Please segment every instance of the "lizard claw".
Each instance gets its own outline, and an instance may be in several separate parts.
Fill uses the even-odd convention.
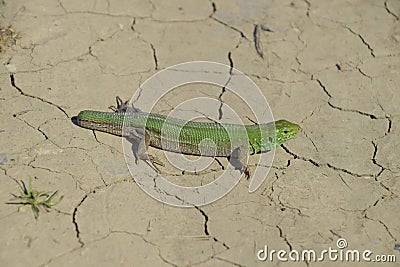
[[[113,110],[115,112],[125,112],[129,109],[131,109],[131,107],[129,107],[129,100],[125,101],[124,101],[118,96],[116,96],[116,107],[115,105],[109,106],[109,109]],[[133,111],[135,111],[137,110],[133,107],[132,106]]]
[[[160,161],[156,156],[150,155],[146,153],[144,153],[137,155],[137,157],[135,158],[135,162],[137,165],[139,160],[149,161],[151,165],[157,172],[157,173],[161,173],[161,170],[155,165],[165,166],[165,164]]]
[[[246,180],[249,180],[250,176],[250,171],[248,167],[246,166],[245,166],[242,171],[242,173],[244,173]]]
[[[129,100],[124,101],[118,96],[116,96],[116,99],[117,107],[113,106],[109,107],[116,112],[128,112],[126,111],[135,112],[141,112],[141,110],[139,108],[135,108],[132,103],[131,107],[129,104]]]
[[[164,167],[165,167],[165,164],[159,160],[156,156],[148,155],[149,160],[152,164],[156,164],[161,166]]]
[[[147,160],[151,162],[152,164],[156,164],[164,167],[166,165],[160,161],[162,160],[159,160],[156,156],[150,155],[146,153],[142,154],[141,154],[136,158],[136,162],[137,164],[139,159],[142,160]]]

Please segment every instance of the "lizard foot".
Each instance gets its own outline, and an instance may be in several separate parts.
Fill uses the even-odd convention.
[[[158,165],[164,167],[165,165],[164,163],[155,156],[147,154],[148,153],[142,153],[141,155],[140,153],[136,159],[136,165],[138,162],[138,160],[142,160],[149,161],[156,170],[160,173],[160,170],[155,166]]]
[[[136,108],[132,105],[133,106],[129,106],[129,100],[124,101],[118,96],[116,96],[116,102],[117,106],[112,105],[112,106],[108,107],[115,112],[125,112],[129,110],[129,111],[136,112],[140,112],[141,110],[137,108]]]

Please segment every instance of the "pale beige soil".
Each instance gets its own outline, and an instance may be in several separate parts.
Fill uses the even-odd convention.
[[[272,1],[209,1],[47,0],[4,0],[0,7],[2,25],[11,25],[21,36],[16,45],[0,53],[0,266],[268,266],[288,265],[280,262],[259,262],[255,254],[266,245],[275,250],[336,248],[337,238],[346,238],[349,249],[372,250],[374,254],[396,255],[398,265],[400,254],[394,247],[400,240],[400,15],[400,1],[379,1]],[[209,60],[233,66],[251,77],[267,98],[275,118],[299,123],[304,132],[277,150],[273,166],[262,186],[253,194],[248,193],[248,182],[244,178],[228,195],[216,202],[199,208],[175,208],[152,199],[136,185],[124,162],[121,138],[80,128],[70,121],[83,109],[107,110],[116,95],[129,99],[148,77],[169,66],[193,60]],[[49,213],[42,211],[36,222],[30,208],[4,204],[19,190],[15,180],[27,180],[33,178],[33,188],[48,191],[59,190],[65,199]],[[187,90],[175,91],[160,101],[156,111],[167,113],[180,102],[195,96],[213,97],[225,105],[237,101],[232,93],[216,86],[196,85]],[[215,161],[210,169],[196,175],[173,173],[168,177],[173,183],[198,185],[210,182],[223,170]],[[260,31],[258,36],[260,52],[255,51],[254,28],[257,23],[274,31]],[[333,266],[331,261],[301,263],[297,266]],[[252,114],[238,103],[238,113],[244,118]],[[210,106],[208,111],[218,117],[219,106]],[[399,266],[393,262],[378,266]],[[335,266],[346,266],[338,261]],[[364,266],[365,262],[351,265]]]

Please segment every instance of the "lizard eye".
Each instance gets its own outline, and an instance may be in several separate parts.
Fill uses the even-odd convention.
[[[290,132],[288,130],[284,130],[283,132],[284,134],[288,134]]]

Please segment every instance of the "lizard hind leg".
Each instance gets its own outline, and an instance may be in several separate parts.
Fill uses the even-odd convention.
[[[126,111],[135,112],[141,112],[141,110],[137,108],[135,108],[132,104],[130,107],[129,102],[129,100],[124,101],[118,96],[116,96],[116,106],[110,106],[109,108],[115,112],[128,112]]]

